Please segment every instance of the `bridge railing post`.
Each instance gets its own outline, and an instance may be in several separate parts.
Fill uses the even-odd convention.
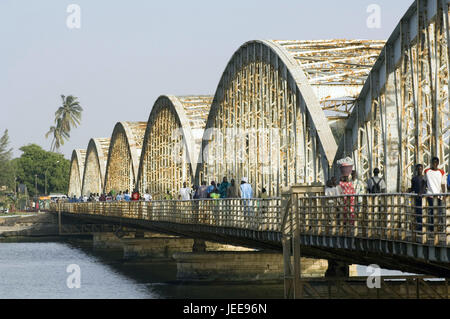
[[[447,247],[450,247],[450,196],[446,195],[448,196],[444,196],[445,210],[445,239],[445,243]]]
[[[384,205],[383,209],[385,213],[386,222],[384,226],[385,228],[384,236],[385,234],[385,239],[390,240],[391,240],[394,234],[393,224],[392,219],[393,221],[393,202],[394,204],[393,197],[390,195],[385,195],[387,196],[383,196],[385,200],[384,201]]]
[[[406,241],[408,229],[410,228],[408,224],[408,216],[409,212],[408,211],[408,207],[405,203],[409,202],[410,198],[407,194],[406,196],[399,196],[399,203],[401,215],[400,216],[400,233],[401,231],[400,237],[402,241]]]

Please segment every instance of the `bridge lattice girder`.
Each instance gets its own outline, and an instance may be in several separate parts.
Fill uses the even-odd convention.
[[[128,190],[132,192],[136,184],[138,170],[143,141],[147,123],[145,122],[118,122],[113,131],[108,153],[108,157],[105,175],[104,192],[109,193],[112,189],[116,192]]]
[[[86,150],[77,149],[72,152],[70,171],[69,180],[69,185],[68,194],[70,198],[74,196],[79,197],[81,194],[83,177],[85,160],[86,154]]]
[[[155,103],[150,114],[144,138],[137,184],[142,193],[148,189],[155,199],[160,198],[169,190],[174,197],[178,192],[185,181],[190,186],[193,182],[193,175],[196,169],[197,160],[207,116],[211,105],[212,97],[208,96],[187,96],[177,97],[168,95],[159,97]]]
[[[92,193],[103,193],[105,171],[108,157],[108,153],[110,142],[110,138],[95,138],[90,140],[87,148],[85,162],[85,168],[83,177],[82,190],[82,195],[86,195],[88,196]]]
[[[387,178],[388,192],[405,191],[409,188],[415,165],[420,163],[428,166],[433,156],[439,156],[443,168],[448,172],[450,157],[450,132],[449,87],[449,0],[421,0],[414,2],[393,32],[370,74],[359,97],[351,116],[347,123],[344,136],[337,152],[336,160],[347,155],[353,156],[358,171],[363,179],[367,179],[375,167],[379,168]]]
[[[251,41],[244,44],[233,56],[225,70],[218,86],[208,119],[203,142],[203,151],[196,177],[200,181],[204,179],[221,179],[224,175],[236,179],[238,183],[242,177],[248,177],[251,183],[259,192],[264,186],[270,195],[279,196],[281,187],[296,183],[323,183],[327,177],[329,165],[333,162],[337,148],[335,137],[339,140],[341,133],[339,128],[343,126],[342,120],[346,117],[383,45],[384,41],[344,40],[321,40],[319,41]]]
[[[329,168],[338,159],[348,155],[353,156],[361,177],[366,180],[374,166],[382,169],[388,180],[389,190],[405,191],[415,164],[421,162],[427,165],[433,155],[438,155],[448,171],[450,146],[448,89],[449,33],[448,0],[420,0],[414,2],[382,50],[384,41],[347,40],[285,41],[276,40],[247,42],[233,55],[222,76],[213,100],[201,104],[199,111],[193,108],[193,119],[189,117],[189,108],[179,99],[168,96],[159,98],[149,119],[144,139],[137,184],[142,192],[149,187],[160,195],[168,189],[176,193],[183,180],[190,183],[226,177],[238,179],[246,175],[257,190],[265,187],[271,195],[278,195],[281,187],[296,183],[323,183],[329,176]],[[183,163],[170,162],[176,140],[168,136],[168,129],[181,128],[179,158],[183,158]],[[227,134],[231,131],[233,139],[238,131],[245,134],[233,143],[229,143]],[[269,134],[257,132],[258,128],[268,130]],[[206,117],[206,129],[201,139]],[[333,174],[338,172],[335,164]],[[200,142],[202,152],[197,148]]]

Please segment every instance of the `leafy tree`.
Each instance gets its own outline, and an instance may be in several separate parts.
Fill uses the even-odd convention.
[[[0,139],[0,186],[6,186],[11,189],[15,188],[14,187],[14,167],[11,162],[12,152],[12,148],[9,148],[10,141],[9,140],[8,130],[5,130],[4,133]]]
[[[68,185],[70,166],[70,161],[64,158],[65,157],[61,154],[46,151],[36,144],[32,144],[19,148],[23,153],[20,157],[13,160],[16,169],[17,177],[17,181],[26,185],[31,196],[35,196],[35,174],[37,177],[37,193],[42,195],[45,191],[45,176],[47,172],[47,193],[61,193],[66,194],[68,190]]]
[[[49,131],[46,133],[45,137],[53,136],[51,151],[58,150],[64,143],[64,139],[67,140],[70,138],[70,132],[73,127],[77,127],[81,122],[82,108],[77,100],[78,98],[71,95],[67,96],[61,95],[62,101],[62,105],[55,113],[55,122],[56,126],[51,126]]]

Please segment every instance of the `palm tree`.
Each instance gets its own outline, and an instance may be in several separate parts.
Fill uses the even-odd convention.
[[[63,104],[58,109],[55,113],[55,119],[61,119],[61,129],[65,132],[69,133],[72,127],[76,127],[80,124],[81,120],[81,114],[83,110],[78,101],[77,102],[77,97],[70,95],[66,97],[62,94],[61,96]]]
[[[48,138],[51,134],[53,138],[51,146],[51,151],[58,150],[64,143],[64,139],[67,140],[70,138],[70,131],[73,127],[77,127],[81,122],[81,115],[83,110],[78,101],[77,102],[77,98],[71,95],[66,97],[63,95],[61,95],[62,101],[62,105],[55,113],[55,120],[56,126],[51,126],[49,131],[46,133],[45,137]]]
[[[51,146],[51,151],[53,152],[56,150],[54,149],[59,150],[62,145],[64,145],[64,139],[68,140],[70,136],[70,134],[62,130],[61,125],[61,119],[57,119],[57,125],[55,126],[51,126],[49,131],[46,133],[45,137],[47,138],[52,135],[53,137],[52,143]]]

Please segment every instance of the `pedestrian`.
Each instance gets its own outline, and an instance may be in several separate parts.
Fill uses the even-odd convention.
[[[227,177],[224,177],[222,182],[218,188],[220,194],[220,198],[227,198],[227,191],[230,186],[230,185],[227,180]]]
[[[422,214],[423,210],[422,209],[423,203],[422,196],[426,193],[427,189],[427,183],[423,174],[423,164],[416,164],[416,175],[412,178],[411,183],[411,188],[408,190],[418,195],[415,198],[416,225],[416,231],[422,231]]]
[[[168,188],[164,196],[165,201],[166,200],[172,200],[173,198],[173,196],[171,194],[169,189]]]
[[[334,197],[338,196],[337,187],[335,183],[334,184],[333,179],[329,179],[326,183],[325,192],[325,196],[330,197]]]
[[[241,193],[241,198],[246,199],[252,199],[253,197],[253,191],[252,186],[248,183],[248,179],[245,177],[243,177],[241,181],[240,189]]]
[[[208,197],[210,197],[211,192],[216,188],[216,184],[215,181],[212,181],[210,186],[208,186],[207,191]]]
[[[355,190],[352,183],[348,180],[353,170],[353,166],[354,162],[351,158],[347,157],[347,158],[340,160],[337,162],[340,167],[341,174],[341,178],[338,186],[337,187],[337,191],[338,195],[355,195]],[[355,196],[344,196],[342,202],[343,206],[343,219],[344,225],[347,225],[348,220],[350,220],[350,224],[354,226],[354,214]]]
[[[377,167],[373,171],[374,176],[369,179],[367,183],[367,190],[369,194],[373,194],[386,193],[386,188],[387,190],[386,184],[383,178],[379,177],[380,171]]]
[[[210,194],[210,198],[213,199],[220,199],[220,194],[217,188],[215,188]]]
[[[198,185],[194,185],[193,188],[193,199],[195,200],[199,199],[199,187]]]
[[[100,202],[106,202],[106,194],[104,193],[103,192],[99,199]]]
[[[202,183],[198,190],[198,195],[197,195],[199,199],[204,199],[208,198],[208,186],[206,186],[206,181],[202,181]]]
[[[116,201],[120,201],[119,202],[123,200],[122,193],[122,191],[118,191],[120,192],[116,195]]]
[[[191,200],[192,193],[192,189],[189,187],[187,187],[187,183],[185,181],[183,184],[183,188],[180,189],[179,194],[179,199],[186,201]]]
[[[131,201],[131,196],[128,189],[124,192],[123,199],[127,202]]]
[[[358,175],[356,170],[353,170],[351,174],[351,181],[355,190],[355,194],[358,195],[364,195],[365,193],[365,186],[363,182],[358,178]]]
[[[428,231],[434,232],[434,217],[433,219],[434,211],[437,207],[439,218],[439,223],[443,225],[442,212],[442,196],[436,196],[439,194],[444,194],[446,190],[445,189],[446,184],[445,173],[443,170],[438,168],[440,160],[437,156],[432,159],[431,168],[425,169],[425,179],[427,183],[427,199],[429,210],[429,214],[430,218],[427,222],[430,226]]]
[[[144,194],[143,195],[143,200],[147,202],[151,200],[152,200],[152,198],[151,194],[150,194],[148,189],[146,189]]]
[[[252,211],[250,206],[250,202],[249,200],[253,198],[253,190],[246,177],[243,177],[241,180],[240,190],[242,199],[245,199],[243,204],[244,204],[245,217],[249,217],[252,215]]]
[[[343,198],[344,214],[344,225],[346,225],[348,220],[348,217],[350,217],[350,224],[353,225],[354,223],[354,217],[355,219],[354,213],[355,197],[353,196],[346,196]],[[337,191],[339,195],[355,195],[355,190],[352,183],[349,181],[349,177],[347,176],[341,176],[341,180],[338,186],[337,187]]]
[[[139,201],[140,199],[140,194],[138,190],[139,189],[135,189],[132,194],[131,196],[131,200],[134,201]]]
[[[227,198],[239,198],[241,197],[240,193],[240,189],[236,184],[234,179],[232,179],[230,184],[227,190]]]

